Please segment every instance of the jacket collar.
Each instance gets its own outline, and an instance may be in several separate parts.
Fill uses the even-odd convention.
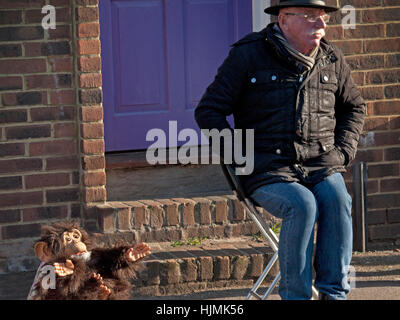
[[[258,33],[258,37],[262,37],[268,42],[269,46],[274,52],[279,59],[285,61],[289,65],[293,67],[296,73],[301,73],[302,67],[298,61],[290,54],[287,51],[284,47],[276,38],[273,34],[273,27],[276,22],[270,24]],[[332,46],[325,38],[321,39],[319,50],[315,59],[315,66],[322,60],[320,59],[327,60],[333,62],[337,60]]]

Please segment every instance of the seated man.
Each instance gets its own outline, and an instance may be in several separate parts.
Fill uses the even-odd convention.
[[[225,117],[233,113],[236,129],[254,129],[254,169],[251,174],[239,176],[245,190],[250,197],[269,212],[282,219],[279,249],[279,259],[281,274],[279,293],[282,299],[310,299],[312,295],[312,264],[314,232],[314,224],[318,223],[318,229],[314,265],[316,273],[315,286],[319,290],[321,299],[345,299],[350,289],[346,279],[352,255],[352,239],[351,198],[347,191],[341,172],[354,159],[360,134],[363,126],[366,106],[350,74],[350,70],[340,50],[323,38],[329,18],[328,13],[339,9],[318,0],[287,0],[265,9],[266,13],[278,16],[278,23],[272,23],[260,32],[253,32],[236,43],[219,69],[214,81],[207,89],[195,111],[196,120],[200,128],[222,130],[230,127]]]

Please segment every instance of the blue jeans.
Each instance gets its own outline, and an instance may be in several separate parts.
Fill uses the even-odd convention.
[[[265,185],[257,189],[252,193],[251,198],[273,215],[282,219],[282,223],[279,240],[279,261],[281,273],[279,292],[282,299],[310,299],[312,295],[312,265],[314,241],[314,226],[317,222],[317,236],[314,263],[314,268],[316,273],[315,286],[321,293],[325,293],[331,299],[345,299],[350,287],[347,281],[347,273],[352,258],[352,223],[351,212],[352,200],[346,189],[343,177],[340,173],[335,173],[316,185],[308,188],[296,182],[276,183]]]

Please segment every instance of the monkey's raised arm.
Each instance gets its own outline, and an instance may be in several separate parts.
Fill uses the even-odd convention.
[[[139,266],[136,262],[141,259],[150,254],[150,249],[148,245],[144,243],[135,246],[123,245],[118,245],[111,248],[95,248],[91,250],[91,258],[89,263],[90,267],[94,269],[104,277],[136,277]]]

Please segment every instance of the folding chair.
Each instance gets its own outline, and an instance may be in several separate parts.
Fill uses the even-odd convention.
[[[264,219],[252,201],[252,200],[247,197],[241,185],[239,180],[234,171],[235,170],[232,166],[222,163],[221,162],[222,170],[233,192],[257,226],[264,237],[266,238],[274,253],[264,270],[247,295],[246,300],[250,300],[251,296],[264,301],[271,293],[280,279],[281,275],[280,270],[276,275],[271,284],[267,289],[264,295],[260,295],[257,291],[275,263],[278,259],[278,253],[279,239]],[[312,286],[313,298],[318,296],[318,292],[314,286]]]

